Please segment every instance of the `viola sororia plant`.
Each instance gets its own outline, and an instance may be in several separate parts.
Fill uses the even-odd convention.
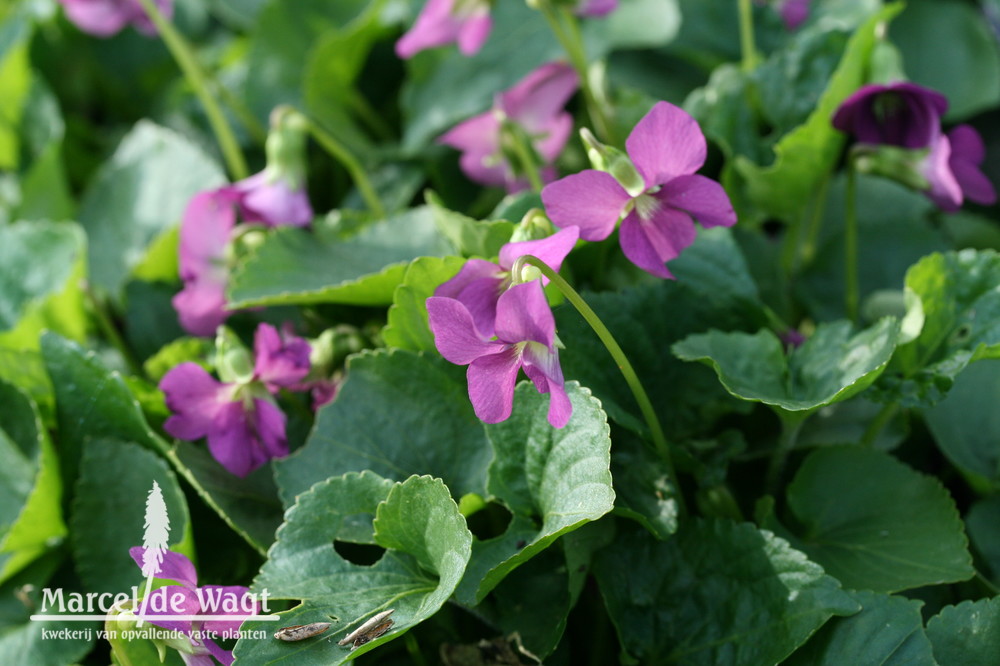
[[[0,4],[0,664],[4,666],[227,666],[332,664],[794,666],[877,664],[997,666],[1000,648],[1000,1],[987,0],[11,0]]]

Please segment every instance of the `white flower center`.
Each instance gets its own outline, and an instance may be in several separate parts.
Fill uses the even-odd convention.
[[[642,221],[649,221],[661,207],[661,202],[656,198],[646,193],[636,196],[633,200],[634,206],[637,213]]]

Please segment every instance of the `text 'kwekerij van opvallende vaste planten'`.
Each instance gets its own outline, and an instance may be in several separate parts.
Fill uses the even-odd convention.
[[[1000,19],[1000,0],[0,0],[0,664],[11,666],[413,665],[996,666],[1000,663]]]

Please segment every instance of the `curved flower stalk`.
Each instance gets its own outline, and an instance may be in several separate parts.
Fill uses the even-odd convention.
[[[210,638],[203,638],[204,634],[234,634],[246,618],[259,613],[260,605],[247,587],[241,586],[198,586],[196,568],[185,555],[165,550],[156,577],[175,581],[181,585],[161,587],[149,593],[143,601],[143,607],[149,607],[142,618],[157,626],[183,634],[184,638],[166,638],[164,644],[177,650],[187,666],[213,666],[217,662],[229,666],[235,661],[232,652],[223,648]],[[134,547],[129,550],[130,556],[141,569],[146,558],[146,548]],[[174,619],[174,615],[193,616],[232,616],[226,620]]]
[[[497,303],[502,294],[506,292],[513,282],[511,270],[518,257],[529,255],[537,256],[558,272],[562,262],[573,248],[579,236],[578,227],[568,227],[545,239],[507,243],[500,250],[498,263],[477,259],[469,259],[456,276],[439,286],[434,292],[435,296],[455,299],[465,306],[479,332],[488,337],[496,334]],[[543,285],[549,281],[542,277]]]
[[[58,0],[64,8],[67,18],[81,30],[92,35],[105,38],[115,35],[130,24],[145,35],[152,36],[158,32],[138,0]],[[166,19],[170,19],[173,13],[173,0],[155,0],[157,7]]]
[[[467,373],[469,396],[477,416],[487,424],[505,421],[512,413],[514,389],[519,370],[523,369],[540,393],[550,393],[548,420],[553,427],[562,428],[567,424],[572,413],[572,406],[565,391],[563,377],[556,348],[555,323],[539,279],[512,286],[499,297],[496,307],[495,339],[489,339],[477,328],[472,315],[463,303],[455,299],[435,296],[427,299],[427,308],[436,346],[443,356],[452,363],[469,366]]]
[[[948,107],[947,98],[934,91],[906,81],[889,84],[866,85],[851,96],[838,108],[832,120],[834,127],[854,136],[857,142],[852,150],[860,170],[891,178],[923,193],[941,209],[950,212],[958,210],[966,198],[986,206],[996,201],[996,191],[979,167],[985,159],[984,145],[977,131],[968,125],[960,125],[945,135],[941,127],[941,119]]]
[[[693,242],[696,236],[695,219],[704,227],[734,225],[737,217],[721,184],[695,173],[704,163],[707,150],[705,139],[696,121],[680,108],[666,102],[658,102],[635,127],[626,141],[627,156],[587,138],[602,170],[586,170],[549,184],[542,190],[542,200],[553,223],[560,227],[579,226],[581,239],[595,241],[606,239],[622,219],[619,241],[626,257],[645,271],[663,278],[673,277],[665,265]]]
[[[268,227],[308,225],[314,216],[305,188],[304,149],[304,127],[286,120],[291,116],[277,111],[272,117],[272,129],[267,141],[268,164],[264,170],[241,181],[212,190],[197,193],[189,203],[182,217],[179,244],[179,274],[184,286],[172,301],[182,327],[192,335],[211,336],[231,313],[226,310],[225,289],[227,285],[237,213],[244,222],[261,224]]]
[[[492,0],[428,0],[410,30],[397,41],[395,49],[399,58],[408,59],[423,50],[456,42],[462,55],[471,56],[478,52],[486,41],[492,29],[492,20],[490,14]]]
[[[579,77],[568,63],[556,62],[543,65],[532,72],[510,89],[498,95],[491,110],[464,121],[440,137],[437,141],[462,151],[460,166],[468,178],[483,185],[504,186],[509,193],[516,193],[532,185],[537,187],[556,178],[551,166],[564,147],[574,125],[571,115],[562,109],[579,87]]]
[[[273,458],[283,457],[289,453],[285,431],[286,418],[272,396],[282,388],[297,389],[310,370],[310,345],[303,339],[287,333],[281,334],[269,324],[260,324],[255,335],[255,359],[251,372],[241,372],[240,367],[247,364],[243,350],[238,350],[227,362],[233,369],[221,368],[220,373],[233,380],[221,383],[195,363],[187,362],[174,367],[161,380],[159,388],[164,392],[167,406],[174,414],[164,423],[164,429],[175,438],[192,441],[206,437],[211,455],[231,473],[243,477]]]

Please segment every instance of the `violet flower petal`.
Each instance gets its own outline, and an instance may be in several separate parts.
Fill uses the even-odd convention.
[[[200,337],[212,336],[220,325],[227,319],[231,312],[226,310],[225,283],[206,278],[187,281],[182,290],[173,297],[171,302],[178,315],[178,319],[181,325],[189,334]]]
[[[503,345],[485,340],[477,329],[471,314],[464,304],[455,299],[440,297],[429,297],[426,302],[430,326],[435,338],[435,345],[444,358],[457,365],[466,365],[483,356],[500,353],[503,349]]]
[[[514,386],[521,365],[519,353],[516,348],[506,346],[500,348],[500,352],[475,359],[469,366],[467,374],[469,396],[477,417],[485,423],[496,423],[506,420],[512,412]]]
[[[191,441],[199,439],[209,433],[216,418],[229,399],[231,387],[216,380],[201,367],[191,362],[184,362],[173,368],[162,379],[158,387],[164,392],[166,405],[174,413],[164,424],[164,429],[175,438]]]
[[[68,19],[82,31],[98,37],[109,37],[121,31],[131,19],[130,13],[121,0],[58,0],[63,6]]]
[[[179,235],[179,263],[180,277],[185,281],[201,278],[207,273],[221,270],[221,274],[225,275],[223,256],[236,222],[234,206],[239,196],[227,188],[216,190],[200,192],[190,200],[183,214]]]
[[[628,215],[621,225],[619,240],[624,254],[635,265],[656,276],[664,278],[674,278],[664,264],[677,256],[696,239],[696,232],[693,221],[686,213],[661,206],[649,220],[641,220],[638,214],[634,211]]]
[[[706,140],[698,124],[693,117],[675,105],[662,101],[657,103],[636,125],[626,141],[626,151],[648,187],[663,184],[680,175],[692,174],[703,165],[707,154]]]
[[[197,615],[200,609],[199,602],[195,590],[181,586],[166,586],[154,590],[149,593],[144,616],[148,622],[162,628],[187,633],[192,630],[192,620],[178,620],[172,618],[178,615]],[[144,600],[138,608],[134,609],[135,614],[139,616]]]
[[[703,227],[726,226],[734,225],[737,219],[728,195],[719,183],[701,175],[693,174],[678,177],[665,184],[654,196],[669,206],[685,211],[693,216]]]
[[[969,125],[959,125],[947,134],[951,148],[951,154],[949,165],[966,198],[983,205],[991,205],[997,202],[997,195],[994,186],[979,167],[985,159],[985,146],[978,132]]]
[[[168,550],[162,552],[162,561],[158,571],[153,575],[157,578],[178,581],[183,587],[197,587],[197,572],[192,562],[185,555]],[[143,566],[143,557],[147,548],[139,546],[130,548],[129,553],[141,570]]]
[[[780,15],[787,30],[795,30],[808,19],[810,11],[810,0],[785,0],[780,7]]]
[[[240,194],[238,203],[243,220],[247,222],[259,222],[271,227],[284,226],[306,226],[313,220],[313,211],[303,187],[292,188],[286,180],[273,176],[265,170],[231,185],[232,189]]]
[[[213,657],[223,666],[232,666],[235,660],[232,651],[223,649],[212,640],[205,640],[204,645],[211,655]]]
[[[616,9],[618,5],[618,0],[583,0],[579,3],[575,13],[580,16],[595,17],[605,16]]]
[[[480,259],[468,259],[456,276],[439,286],[434,292],[434,296],[453,298],[459,301],[467,308],[473,319],[476,328],[483,337],[488,338],[494,336],[494,324],[496,313],[496,302],[509,280],[509,274],[494,263]]]
[[[929,151],[921,164],[921,172],[929,183],[929,189],[925,191],[925,195],[929,198],[941,209],[947,212],[955,212],[960,208],[963,201],[962,189],[955,177],[949,164],[951,156],[951,149],[948,137],[942,134],[932,143]]]
[[[423,50],[454,42],[457,38],[463,23],[462,19],[454,15],[454,0],[428,0],[412,27],[396,42],[395,49],[397,56],[404,59],[408,59]]]
[[[940,120],[948,105],[946,97],[930,89],[906,82],[885,85],[873,84],[864,86],[846,99],[835,112],[832,122],[835,128],[853,135],[859,142],[877,145],[886,144],[912,149],[929,147],[940,132]]]
[[[565,105],[579,87],[579,76],[569,64],[562,62],[551,62],[535,69],[511,88],[500,94],[498,102],[499,108],[510,118],[526,129],[531,134],[547,129],[552,120],[562,112]]]
[[[522,355],[523,368],[526,374],[540,393],[550,393],[550,402],[547,419],[554,428],[562,428],[567,424],[572,414],[572,407],[564,387],[564,380],[558,356],[558,351],[554,349],[550,351],[538,345],[525,345]]]
[[[254,399],[252,413],[248,414],[242,402],[225,403],[217,416],[207,437],[209,450],[213,457],[232,474],[243,477],[264,464],[272,458],[287,455],[287,443],[285,439],[285,417],[279,408],[264,400]]]
[[[533,281],[512,286],[500,296],[497,305],[497,312],[495,329],[497,337],[500,341],[513,344],[528,341],[540,343],[551,349],[553,345],[555,330],[555,321],[539,280]]]
[[[485,4],[473,11],[458,27],[457,42],[460,53],[466,56],[471,56],[477,54],[487,40],[492,28],[492,21],[489,6]]]
[[[185,666],[217,666],[215,661],[210,653],[202,654],[190,654],[183,652],[178,652]],[[226,662],[220,662],[227,666],[231,666],[234,660],[230,651],[230,661]],[[207,645],[214,642],[207,640],[203,642]]]
[[[546,186],[540,194],[549,217],[556,226],[563,228],[579,226],[581,239],[591,241],[598,241],[608,237],[613,232],[626,204],[632,199],[614,177],[607,173],[594,170],[586,170],[567,176]]]
[[[547,162],[553,162],[561,153],[572,133],[573,127],[573,117],[567,113],[562,113],[550,119],[546,124],[539,126],[535,132],[534,146],[540,156]],[[541,174],[544,183],[551,182],[555,178],[546,175],[544,167]]]
[[[261,323],[255,333],[254,349],[255,357],[255,376],[273,392],[277,391],[279,387],[292,387],[307,376],[311,368],[311,347],[307,341],[294,335],[282,335],[271,324]]]
[[[450,146],[462,151],[460,158],[460,167],[469,179],[481,184],[491,186],[504,186],[510,177],[510,168],[500,155],[499,146],[500,125],[492,110],[461,122],[437,139],[438,143]]]
[[[499,259],[500,267],[508,271],[512,268],[516,260],[521,256],[532,255],[540,259],[558,273],[564,259],[574,247],[579,237],[579,228],[575,226],[569,226],[544,239],[506,243],[499,252]],[[547,284],[548,279],[543,277],[543,284]]]

